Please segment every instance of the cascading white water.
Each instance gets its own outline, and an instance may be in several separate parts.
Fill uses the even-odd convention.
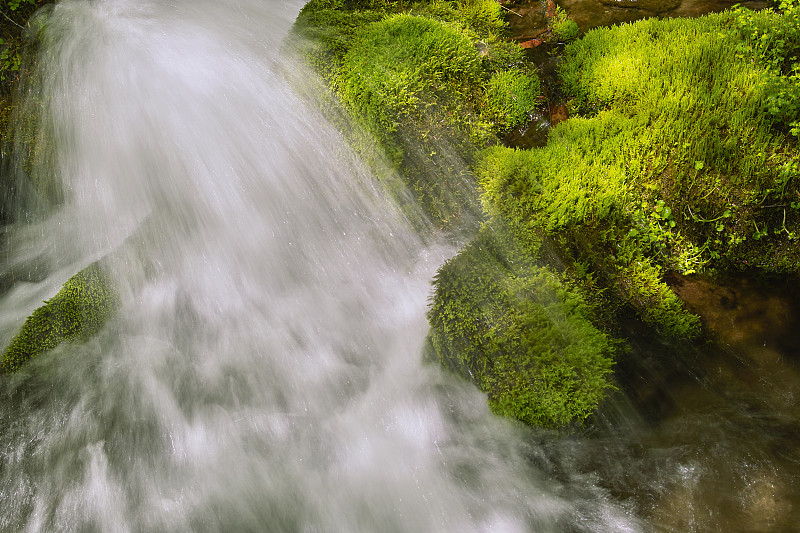
[[[470,385],[422,362],[426,307],[432,273],[452,250],[422,245],[371,178],[349,155],[338,133],[295,93],[283,73],[301,67],[282,64],[280,45],[300,5],[258,0],[208,0],[75,2],[64,0],[48,18],[40,61],[42,124],[52,131],[55,172],[64,183],[65,205],[37,224],[9,229],[13,241],[3,269],[35,256],[52,267],[45,281],[18,284],[3,299],[0,334],[6,342],[40,301],[51,296],[68,277],[100,257],[109,265],[124,300],[120,314],[90,343],[64,346],[33,361],[16,375],[2,377],[0,496],[1,531],[422,531],[635,531],[637,524],[586,482],[564,488],[537,470],[536,433],[490,415],[483,396]]]

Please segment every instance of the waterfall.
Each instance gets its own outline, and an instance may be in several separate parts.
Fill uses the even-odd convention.
[[[0,377],[0,531],[270,531],[307,532],[636,531],[638,524],[589,480],[560,482],[548,475],[548,460],[537,443],[553,436],[490,415],[482,393],[422,359],[430,281],[437,267],[456,250],[418,238],[372,175],[351,155],[341,136],[297,90],[296,81],[311,78],[280,49],[300,5],[272,0],[62,1],[46,16],[29,108],[38,110],[45,154],[36,154],[34,174],[57,182],[64,201],[46,213],[8,228],[3,272],[35,262],[47,273],[13,285],[0,304],[0,340],[7,344],[27,316],[76,272],[100,259],[114,276],[122,304],[118,314],[91,342],[66,344],[32,361],[16,374]]]

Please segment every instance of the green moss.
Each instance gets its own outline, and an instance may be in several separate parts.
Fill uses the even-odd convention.
[[[0,358],[0,368],[5,372],[14,372],[32,358],[50,350],[65,342],[76,340],[83,341],[97,334],[107,321],[115,314],[118,307],[118,299],[107,273],[99,263],[94,263],[68,280],[57,294],[38,308],[26,320],[21,330],[12,340]]]
[[[476,1],[423,4],[414,4],[408,13],[390,14],[381,13],[381,20],[365,26],[348,40],[348,47],[341,55],[331,84],[350,111],[367,123],[369,130],[389,144],[406,116],[421,129],[416,133],[417,141],[424,141],[431,131],[424,128],[423,116],[436,115],[435,126],[449,128],[468,137],[471,142],[479,146],[493,141],[492,134],[520,123],[535,106],[540,90],[538,77],[532,72],[521,69],[522,53],[518,46],[503,41],[494,34],[502,26],[496,2]],[[469,16],[476,11],[483,15]]]
[[[599,277],[618,294],[618,299],[636,310],[645,322],[665,334],[675,336],[696,336],[699,332],[699,319],[684,309],[680,301],[662,280],[662,268],[659,263],[663,253],[684,243],[669,232],[669,221],[658,218],[642,221],[630,216],[634,196],[625,163],[627,151],[636,146],[629,134],[635,130],[629,120],[612,112],[602,112],[596,117],[575,119],[553,130],[547,148],[535,150],[518,150],[499,146],[486,150],[477,168],[486,208],[491,215],[509,221],[509,226],[522,243],[533,235],[561,237],[574,243],[572,248],[562,250],[563,260],[583,264],[580,270]]]
[[[568,48],[563,74],[570,91],[589,108],[611,108],[638,121],[636,135],[639,142],[632,177],[641,196],[652,199],[653,207],[659,198],[671,207],[678,231],[689,237],[703,253],[697,264],[729,268],[734,264],[759,262],[779,250],[790,250],[794,256],[798,253],[797,229],[800,222],[790,205],[800,197],[797,141],[783,134],[789,125],[776,120],[769,110],[772,100],[768,82],[774,75],[774,60],[764,54],[744,52],[752,48],[751,37],[731,28],[740,22],[737,13],[725,13],[692,20],[646,21],[618,28],[614,32],[596,31]],[[781,28],[785,17],[774,13],[759,14]],[[795,54],[800,41],[796,31],[793,45],[784,47],[785,53]],[[756,227],[768,230],[759,236]]]
[[[494,412],[542,427],[560,427],[586,418],[597,406],[611,386],[610,378],[613,362],[613,344],[609,338],[592,325],[588,304],[580,294],[564,285],[552,271],[536,262],[529,242],[521,246],[509,232],[496,225],[483,227],[477,238],[441,267],[435,279],[435,292],[429,316],[431,327],[429,344],[443,363],[473,381],[488,394],[488,402]]]
[[[795,3],[785,6],[784,13],[731,12],[693,19],[648,20],[589,32],[584,38],[567,46],[560,71],[574,117],[552,129],[547,147],[524,152],[497,147],[484,151],[477,165],[485,209],[492,215],[504,217],[520,240],[531,234],[567,242],[562,251],[569,271],[588,273],[612,289],[612,295],[663,334],[692,337],[700,333],[699,319],[688,313],[663,281],[666,271],[692,272],[756,267],[769,272],[796,271],[800,254],[800,168],[797,140],[791,134],[793,110],[788,85],[793,84],[800,41]],[[785,79],[779,88],[775,77]]]
[[[624,167],[624,152],[630,147],[627,143],[631,124],[624,118],[612,113],[605,113],[590,119],[575,119],[567,126],[561,126],[552,131],[547,148],[539,150],[519,150],[501,147],[487,149],[476,167],[484,193],[485,207],[489,213],[501,213],[511,220],[526,226],[532,222],[552,233],[574,225],[609,217],[618,206],[627,198],[629,186]],[[595,172],[599,166],[604,172]]]
[[[0,199],[0,223],[11,224],[23,211],[28,220],[32,220],[48,209],[60,204],[63,198],[61,188],[51,172],[33,172],[34,162],[45,150],[41,150],[45,128],[40,128],[40,110],[36,108],[40,101],[37,97],[38,85],[32,74],[39,45],[39,31],[46,20],[52,6],[49,0],[6,2],[0,0],[0,9],[4,16],[0,18],[0,152],[2,163],[0,174],[0,186],[4,193]]]
[[[29,21],[35,12],[43,6],[50,4],[53,0],[0,0],[0,48],[0,98],[8,97],[13,93],[14,87],[19,80],[23,63],[22,58],[26,44],[23,39],[23,34],[31,31]]]
[[[768,10],[756,13],[740,7],[733,10],[735,27],[739,42],[737,52],[740,57],[755,60],[765,68],[760,75],[762,86],[766,95],[766,111],[777,123],[783,125],[794,137],[800,137],[800,3],[796,0],[779,0],[778,11]]]
[[[335,83],[343,100],[358,116],[366,119],[376,133],[385,135],[396,131],[402,116],[412,113],[429,100],[424,93],[435,94],[445,101],[448,108],[456,111],[464,102],[472,97],[471,92],[480,76],[480,64],[478,52],[469,39],[452,27],[428,18],[402,14],[388,17],[368,27],[344,56],[342,67]]]
[[[565,42],[571,41],[577,38],[580,32],[579,27],[575,21],[569,17],[565,10],[559,6],[557,6],[555,16],[550,20],[550,25],[555,38],[560,41]]]
[[[385,15],[389,3],[376,2],[374,8],[367,10],[358,10],[346,9],[342,1],[322,1],[312,0],[301,9],[292,31],[292,44],[299,48],[300,52],[318,74],[329,80],[334,76],[341,64],[342,59],[358,31],[370,23],[381,20]]]
[[[704,219],[714,218],[709,209],[727,200],[714,195],[714,188],[734,194],[739,198],[727,198],[729,204],[752,204],[754,199],[760,200],[780,182],[780,173],[796,161],[796,144],[776,130],[777,124],[767,111],[771,101],[764,82],[770,78],[770,61],[763,57],[745,57],[739,50],[748,46],[742,36],[729,28],[737,21],[733,13],[725,13],[694,19],[647,20],[610,29],[594,30],[580,41],[568,46],[561,71],[567,90],[583,110],[611,109],[638,121],[636,135],[641,145],[638,155],[648,158],[649,173],[639,173],[644,186],[660,178],[659,188],[677,199],[684,197],[698,205]],[[709,202],[701,202],[708,195]]]
[[[497,128],[501,130],[515,128],[528,120],[528,114],[536,108],[541,91],[539,76],[528,74],[517,68],[507,70],[499,70],[492,75],[486,90],[486,102],[484,112],[484,116],[495,124]]]
[[[294,26],[292,42],[327,82],[332,93],[354,117],[358,126],[350,141],[370,161],[376,160],[371,148],[377,143],[393,168],[399,172],[416,202],[436,227],[452,229],[481,217],[475,192],[474,177],[468,169],[478,147],[497,142],[496,133],[520,123],[535,104],[540,91],[535,73],[522,70],[522,49],[498,36],[504,25],[498,4],[492,0],[474,0],[423,2],[353,2],[312,0],[303,8]],[[393,184],[389,185],[402,205],[408,201]]]

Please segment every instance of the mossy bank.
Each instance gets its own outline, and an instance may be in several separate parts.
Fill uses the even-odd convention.
[[[778,10],[755,13],[739,10],[693,19],[648,20],[593,31],[566,47],[559,70],[572,117],[552,129],[545,148],[521,150],[499,146],[496,135],[521,121],[536,106],[539,90],[534,70],[502,36],[501,8],[491,1],[397,3],[312,1],[303,9],[294,28],[307,58],[327,82],[332,99],[338,98],[386,152],[430,216],[444,228],[469,205],[469,190],[453,201],[446,165],[441,164],[440,145],[449,142],[464,163],[455,178],[471,183],[481,203],[482,230],[437,276],[430,314],[429,348],[446,364],[485,389],[494,410],[538,425],[559,426],[588,416],[611,386],[617,316],[633,314],[659,335],[690,340],[702,334],[699,317],[689,313],[665,281],[665,274],[746,270],[767,274],[797,271],[800,200],[798,185],[798,3],[784,3]],[[414,165],[410,152],[427,153],[421,166]],[[421,179],[419,168],[446,170]]]
[[[477,165],[487,211],[506,218],[521,239],[535,232],[556,242],[563,258],[575,274],[611,288],[621,302],[633,306],[644,321],[664,334],[693,337],[700,331],[697,319],[683,310],[680,302],[663,281],[667,270],[683,273],[749,270],[768,275],[796,272],[800,253],[800,163],[798,159],[798,52],[800,48],[800,7],[785,3],[783,13],[734,11],[692,19],[647,20],[612,28],[595,30],[566,48],[560,71],[575,117],[553,129],[545,149],[522,151],[498,147],[484,151]]]
[[[593,310],[578,288],[565,282],[546,264],[532,238],[518,239],[500,219],[488,223],[480,203],[475,167],[485,147],[499,145],[499,135],[527,121],[542,99],[539,80],[534,66],[525,61],[522,48],[502,37],[504,25],[499,4],[492,0],[405,3],[313,1],[303,8],[293,30],[298,49],[327,82],[331,100],[338,100],[353,116],[361,134],[379,145],[433,226],[446,231],[457,231],[466,219],[473,223],[472,241],[438,273],[429,317],[432,327],[427,346],[442,363],[470,379],[488,393],[492,410],[534,424],[555,428],[588,417],[611,386],[615,342],[592,323]],[[364,154],[364,136],[351,135],[354,146]]]
[[[61,201],[61,192],[50,175],[43,177],[34,177],[31,172],[31,164],[35,157],[37,144],[41,144],[38,124],[39,114],[33,99],[20,97],[25,92],[33,93],[37,90],[30,86],[30,76],[38,46],[38,31],[46,17],[37,15],[47,12],[46,6],[51,7],[52,0],[0,0],[0,58],[0,223],[4,226],[10,224],[25,214],[29,216],[41,206],[51,207]],[[0,275],[0,295],[8,287]]]

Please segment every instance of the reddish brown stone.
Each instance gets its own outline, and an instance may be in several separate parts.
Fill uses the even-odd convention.
[[[568,119],[568,114],[567,109],[565,105],[559,105],[551,108],[550,113],[550,121],[551,125],[555,125]]]
[[[537,39],[533,39],[519,43],[522,48],[533,48],[542,44],[542,41]]]

